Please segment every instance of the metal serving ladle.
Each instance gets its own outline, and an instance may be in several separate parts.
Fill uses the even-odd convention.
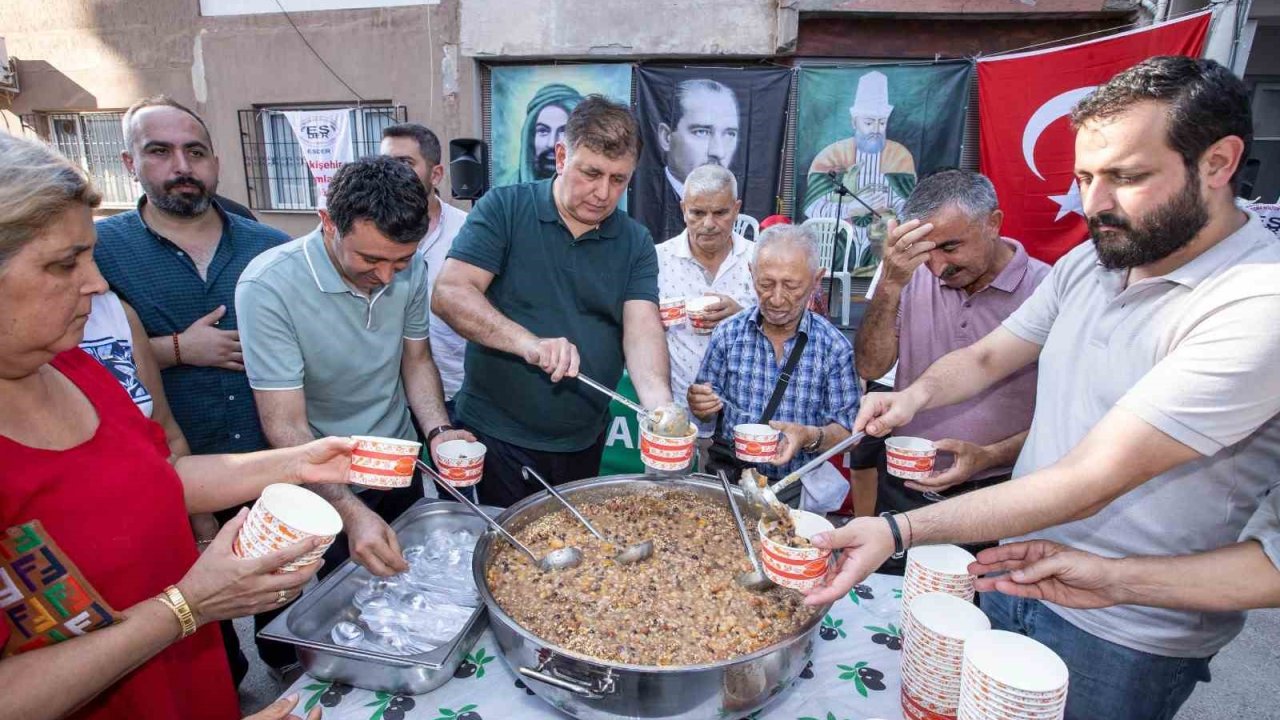
[[[570,503],[551,485],[544,480],[539,474],[530,467],[524,466],[521,472],[527,481],[531,476],[545,487],[553,497],[563,505],[596,537],[603,542],[613,544],[618,544],[603,535]],[[628,546],[614,556],[614,560],[620,564],[630,564],[639,562],[648,558],[653,554],[654,544],[652,540],[647,540]],[[580,551],[576,548],[566,548],[573,550],[581,555]]]
[[[741,573],[735,577],[735,582],[742,587],[753,592],[764,592],[775,585],[764,573],[739,509],[733,495],[730,483],[724,470],[719,470],[717,474],[725,492],[739,534],[754,569]]]
[[[526,546],[518,540],[473,502],[446,481],[428,465],[419,459],[415,459],[415,463],[424,474],[432,478],[456,500],[462,503],[483,520],[505,539],[524,554],[542,571],[560,570],[575,567],[581,564],[583,557],[581,551],[576,548],[568,547],[551,551],[544,558],[539,558]]]
[[[676,404],[664,405],[650,412],[637,403],[612,389],[580,373],[576,377],[581,382],[615,400],[636,413],[639,420],[647,421],[655,433],[672,437],[685,436],[690,423],[688,411]]]
[[[804,475],[819,467],[827,460],[861,441],[865,436],[865,432],[857,432],[846,438],[801,467],[787,475],[773,485],[761,487],[744,471],[739,479],[739,485],[747,495],[748,507],[756,514],[782,520],[789,518],[789,509],[777,499],[777,493],[792,485]]]

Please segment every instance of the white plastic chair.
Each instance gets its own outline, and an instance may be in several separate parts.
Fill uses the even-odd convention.
[[[846,252],[843,266],[831,273],[831,282],[839,281],[841,290],[841,323],[847,327],[850,320],[850,304],[852,275],[849,270],[850,257],[857,258],[861,253],[862,247],[855,236],[852,224],[846,221],[829,218],[813,218],[805,221],[803,225],[812,228],[819,240],[819,261],[821,266],[830,270],[835,249],[838,232],[843,232],[846,239]]]
[[[749,215],[739,214],[734,224],[733,232],[749,240],[755,241],[759,235],[759,221]],[[751,234],[747,235],[746,230],[751,229]]]

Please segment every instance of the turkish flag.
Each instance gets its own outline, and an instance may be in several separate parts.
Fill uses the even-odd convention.
[[[977,62],[980,123],[980,168],[994,183],[1005,217],[1002,234],[1022,242],[1031,255],[1051,264],[1088,236],[1074,174],[1074,134],[1067,116],[1076,103],[1116,74],[1152,56],[1169,55],[1200,56],[1210,23],[1211,10],[1169,22],[1063,47],[981,59]]]

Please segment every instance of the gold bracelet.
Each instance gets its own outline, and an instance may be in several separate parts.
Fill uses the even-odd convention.
[[[182,632],[181,638],[188,637],[196,632],[197,626],[193,612],[179,589],[175,586],[169,586],[159,595],[155,598],[167,607],[173,612],[180,623]]]

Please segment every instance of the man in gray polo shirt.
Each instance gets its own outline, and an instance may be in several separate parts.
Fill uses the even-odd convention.
[[[1000,327],[974,345],[943,357],[903,392],[870,395],[856,425],[878,435],[909,422],[918,410],[960,402],[1039,359],[1037,409],[1012,481],[899,515],[855,520],[814,544],[849,548],[834,579],[807,599],[814,603],[838,597],[903,545],[1017,539],[1046,539],[1108,557],[1188,555],[1234,544],[1280,472],[1280,375],[1274,368],[1280,349],[1280,245],[1253,214],[1238,210],[1233,201],[1235,178],[1253,136],[1248,94],[1240,80],[1214,61],[1158,56],[1118,75],[1075,108],[1077,180],[1092,239],[1063,258],[1029,300]],[[1057,651],[1071,671],[1066,718],[1172,718],[1198,682],[1208,680],[1208,662],[1243,626],[1243,614],[1131,606],[1081,610],[987,592],[982,602],[995,627],[1026,633]]]
[[[320,210],[321,226],[313,233],[260,254],[241,275],[235,295],[246,368],[267,440],[275,447],[297,445],[323,435],[365,435],[418,440],[410,416],[411,408],[424,428],[448,427],[441,382],[428,345],[426,264],[412,261],[428,225],[427,198],[411,168],[386,156],[344,164],[330,183],[327,210]],[[326,497],[341,514],[349,543],[335,542],[326,556],[327,569],[335,568],[349,554],[374,574],[387,576],[407,569],[394,534],[387,524],[423,495],[419,477],[410,488],[353,494],[350,489],[311,488]],[[459,430],[434,431],[428,439],[432,450],[445,439],[474,437]]]

